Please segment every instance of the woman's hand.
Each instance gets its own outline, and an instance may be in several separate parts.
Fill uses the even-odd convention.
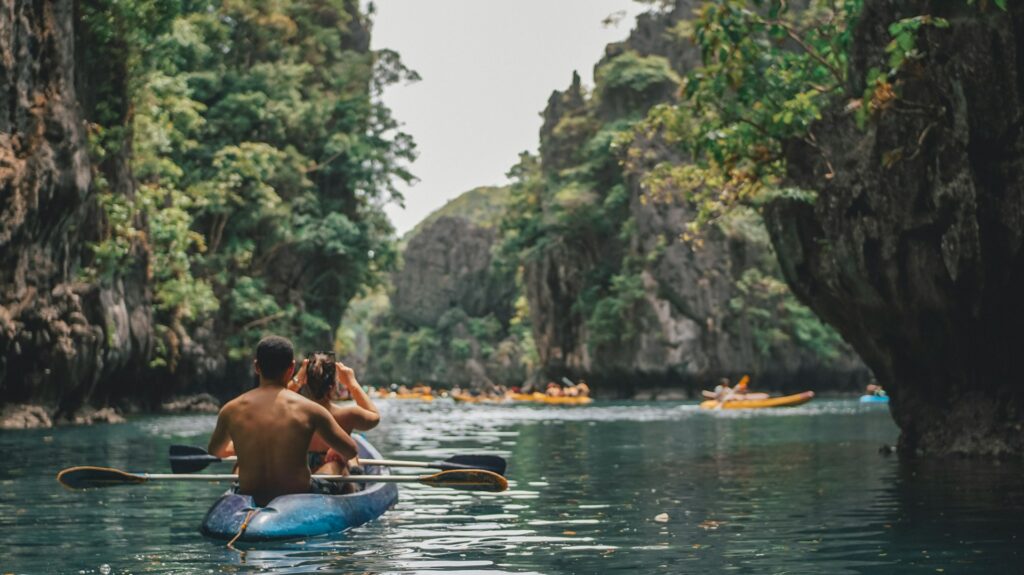
[[[291,382],[289,382],[288,389],[297,392],[307,384],[307,373],[308,359],[304,359],[297,373],[293,378]]]
[[[350,390],[352,386],[358,386],[353,370],[339,361],[340,362],[336,362],[336,376],[339,382]]]

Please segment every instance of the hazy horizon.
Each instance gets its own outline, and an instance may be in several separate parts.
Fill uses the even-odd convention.
[[[400,53],[405,64],[423,77],[419,83],[391,86],[382,98],[417,143],[419,156],[411,169],[420,181],[403,188],[406,209],[391,204],[386,210],[400,236],[449,200],[475,187],[507,184],[506,173],[514,165],[520,152],[537,150],[540,116],[552,91],[566,89],[577,70],[586,84],[593,85],[592,71],[608,43],[625,39],[643,7],[632,0],[519,0],[515,2],[492,0],[377,0],[372,47],[392,49]],[[608,15],[625,10],[625,16],[615,25],[606,27],[602,22]]]

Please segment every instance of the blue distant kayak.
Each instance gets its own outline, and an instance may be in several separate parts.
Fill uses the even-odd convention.
[[[876,403],[885,404],[889,403],[889,396],[868,395],[860,396],[860,403]]]
[[[253,516],[245,532],[238,541],[265,541],[302,538],[341,532],[378,518],[396,503],[398,496],[397,485],[389,483],[375,483],[356,493],[343,495],[295,494],[277,497]],[[229,540],[239,532],[248,512],[256,507],[252,497],[228,491],[207,512],[200,529],[205,536]],[[382,459],[380,453],[362,436],[354,435],[362,459]],[[366,474],[382,475],[391,473],[387,467],[366,466]]]

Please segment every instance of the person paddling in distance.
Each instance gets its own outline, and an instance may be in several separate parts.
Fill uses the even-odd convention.
[[[348,433],[356,430],[365,431],[375,428],[380,423],[380,413],[366,392],[361,388],[352,369],[335,360],[333,354],[318,352],[303,361],[298,373],[288,385],[289,389],[296,392],[306,389],[314,402],[328,410],[337,423]],[[317,433],[310,442],[307,455],[309,466],[316,474],[337,475],[348,475],[350,466],[358,464],[356,460],[348,458],[333,448]],[[334,392],[339,385],[343,386],[356,405],[336,406],[331,402]],[[344,492],[355,491],[355,484],[343,484]]]
[[[259,386],[230,401],[222,407],[208,447],[210,454],[224,458],[234,452],[238,457],[239,493],[252,495],[257,505],[265,505],[278,496],[305,492],[335,493],[341,488],[336,484],[312,479],[305,452],[316,434],[329,447],[348,460],[357,456],[357,444],[325,407],[286,388],[295,368],[293,345],[289,340],[276,336],[262,338],[257,346],[254,367],[259,377]]]

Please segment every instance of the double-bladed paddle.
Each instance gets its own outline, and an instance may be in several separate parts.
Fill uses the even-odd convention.
[[[435,474],[418,476],[408,475],[313,475],[318,479],[341,482],[378,483],[418,483],[434,487],[442,487],[475,491],[498,492],[506,490],[508,486],[507,480],[499,474],[484,470],[475,469],[443,471]],[[57,476],[57,480],[64,486],[73,489],[79,489],[148,483],[152,481],[235,481],[238,477],[233,474],[198,474],[194,475],[178,474],[131,473],[112,468],[81,466],[62,470]]]
[[[441,461],[425,462],[400,460],[368,459],[359,458],[360,464],[372,466],[407,467],[439,469],[443,471],[464,470],[482,470],[503,475],[506,469],[506,461],[499,456],[487,455],[457,455]],[[172,445],[169,450],[169,456],[172,472],[177,473],[191,473],[199,471],[214,463],[237,461],[235,456],[221,458],[213,455],[204,449],[198,447],[181,445]]]
[[[487,455],[457,455],[441,461],[427,462],[396,460],[359,459],[361,465],[398,467],[409,467],[439,469],[443,471],[464,470],[484,470],[500,475],[504,475],[506,468],[506,461],[499,456]],[[237,461],[235,457],[220,458],[211,454],[206,450],[198,447],[179,445],[172,445],[169,450],[169,457],[172,471],[177,474],[198,472],[213,463]]]

